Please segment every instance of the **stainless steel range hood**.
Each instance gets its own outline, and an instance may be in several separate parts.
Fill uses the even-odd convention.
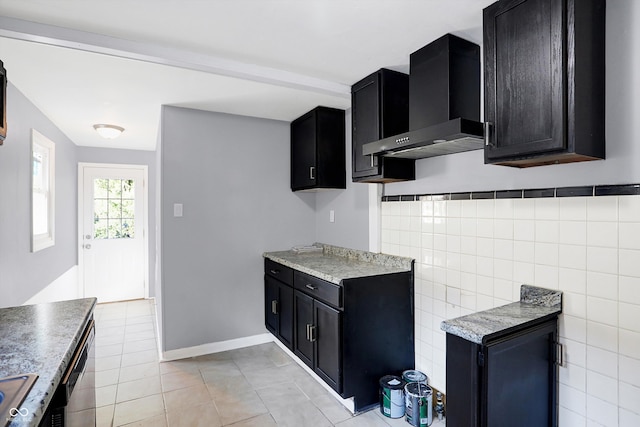
[[[369,143],[363,146],[363,155],[417,159],[480,149],[484,147],[484,133],[483,124],[479,121],[480,103],[480,50],[478,45],[452,35],[448,34],[411,54],[410,67],[409,132]]]
[[[381,155],[387,157],[418,159],[479,149],[484,147],[483,126],[480,122],[458,118],[440,124],[421,129],[417,131],[412,131],[363,145],[363,155]]]

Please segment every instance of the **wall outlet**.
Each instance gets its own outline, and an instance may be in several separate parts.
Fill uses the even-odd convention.
[[[174,217],[182,217],[183,215],[183,205],[180,203],[175,203],[173,206],[173,213]]]
[[[330,210],[329,213],[329,221],[330,223],[334,223],[335,221],[335,212],[334,210]]]

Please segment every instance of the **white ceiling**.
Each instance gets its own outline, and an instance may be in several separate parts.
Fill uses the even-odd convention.
[[[494,0],[119,0],[0,0],[0,41],[0,58],[4,63],[10,81],[42,111],[77,145],[151,150],[155,149],[162,104],[289,121],[318,105],[349,109],[349,86],[382,66],[408,72],[409,54],[446,33],[450,32],[480,44],[482,40],[482,10]],[[91,127],[95,123],[111,123],[125,127],[126,131],[119,139],[107,141],[97,136]],[[69,38],[61,43],[60,33]]]

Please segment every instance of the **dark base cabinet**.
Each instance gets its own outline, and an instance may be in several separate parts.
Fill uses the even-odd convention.
[[[354,398],[355,412],[361,412],[379,404],[379,380],[383,375],[396,374],[414,367],[413,271],[344,280],[338,285],[293,269],[293,353],[343,398]],[[280,334],[268,323],[273,321],[271,315],[266,313],[267,328],[290,349],[282,335],[283,320],[280,320]],[[275,294],[267,285],[265,309],[269,310]],[[267,268],[282,271],[282,266],[267,259]],[[265,273],[266,283],[270,282],[270,273]]]
[[[483,345],[472,342],[451,334],[447,334],[446,343],[447,361],[446,365],[447,415],[447,427],[467,427],[471,426],[488,427],[513,426],[524,427],[557,426],[557,375],[556,356],[557,318],[534,326],[496,338]]]
[[[341,349],[341,323],[342,317],[339,311],[297,290],[294,293],[296,338],[293,352],[318,375],[338,393],[342,392],[342,367],[340,359]]]
[[[293,290],[292,286],[293,274],[292,269],[265,259],[265,327],[282,342],[288,349],[293,349],[293,343],[294,339],[293,334]]]

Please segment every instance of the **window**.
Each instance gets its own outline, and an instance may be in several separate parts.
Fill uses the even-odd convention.
[[[134,205],[135,185],[133,179],[118,179],[96,178],[93,183],[94,189],[94,239],[121,239],[134,238],[135,229],[134,228],[135,219],[134,212]]]
[[[32,243],[31,251],[35,252],[54,245],[55,241],[54,235],[55,221],[55,144],[43,135],[32,128],[32,163],[31,167],[32,173]]]

